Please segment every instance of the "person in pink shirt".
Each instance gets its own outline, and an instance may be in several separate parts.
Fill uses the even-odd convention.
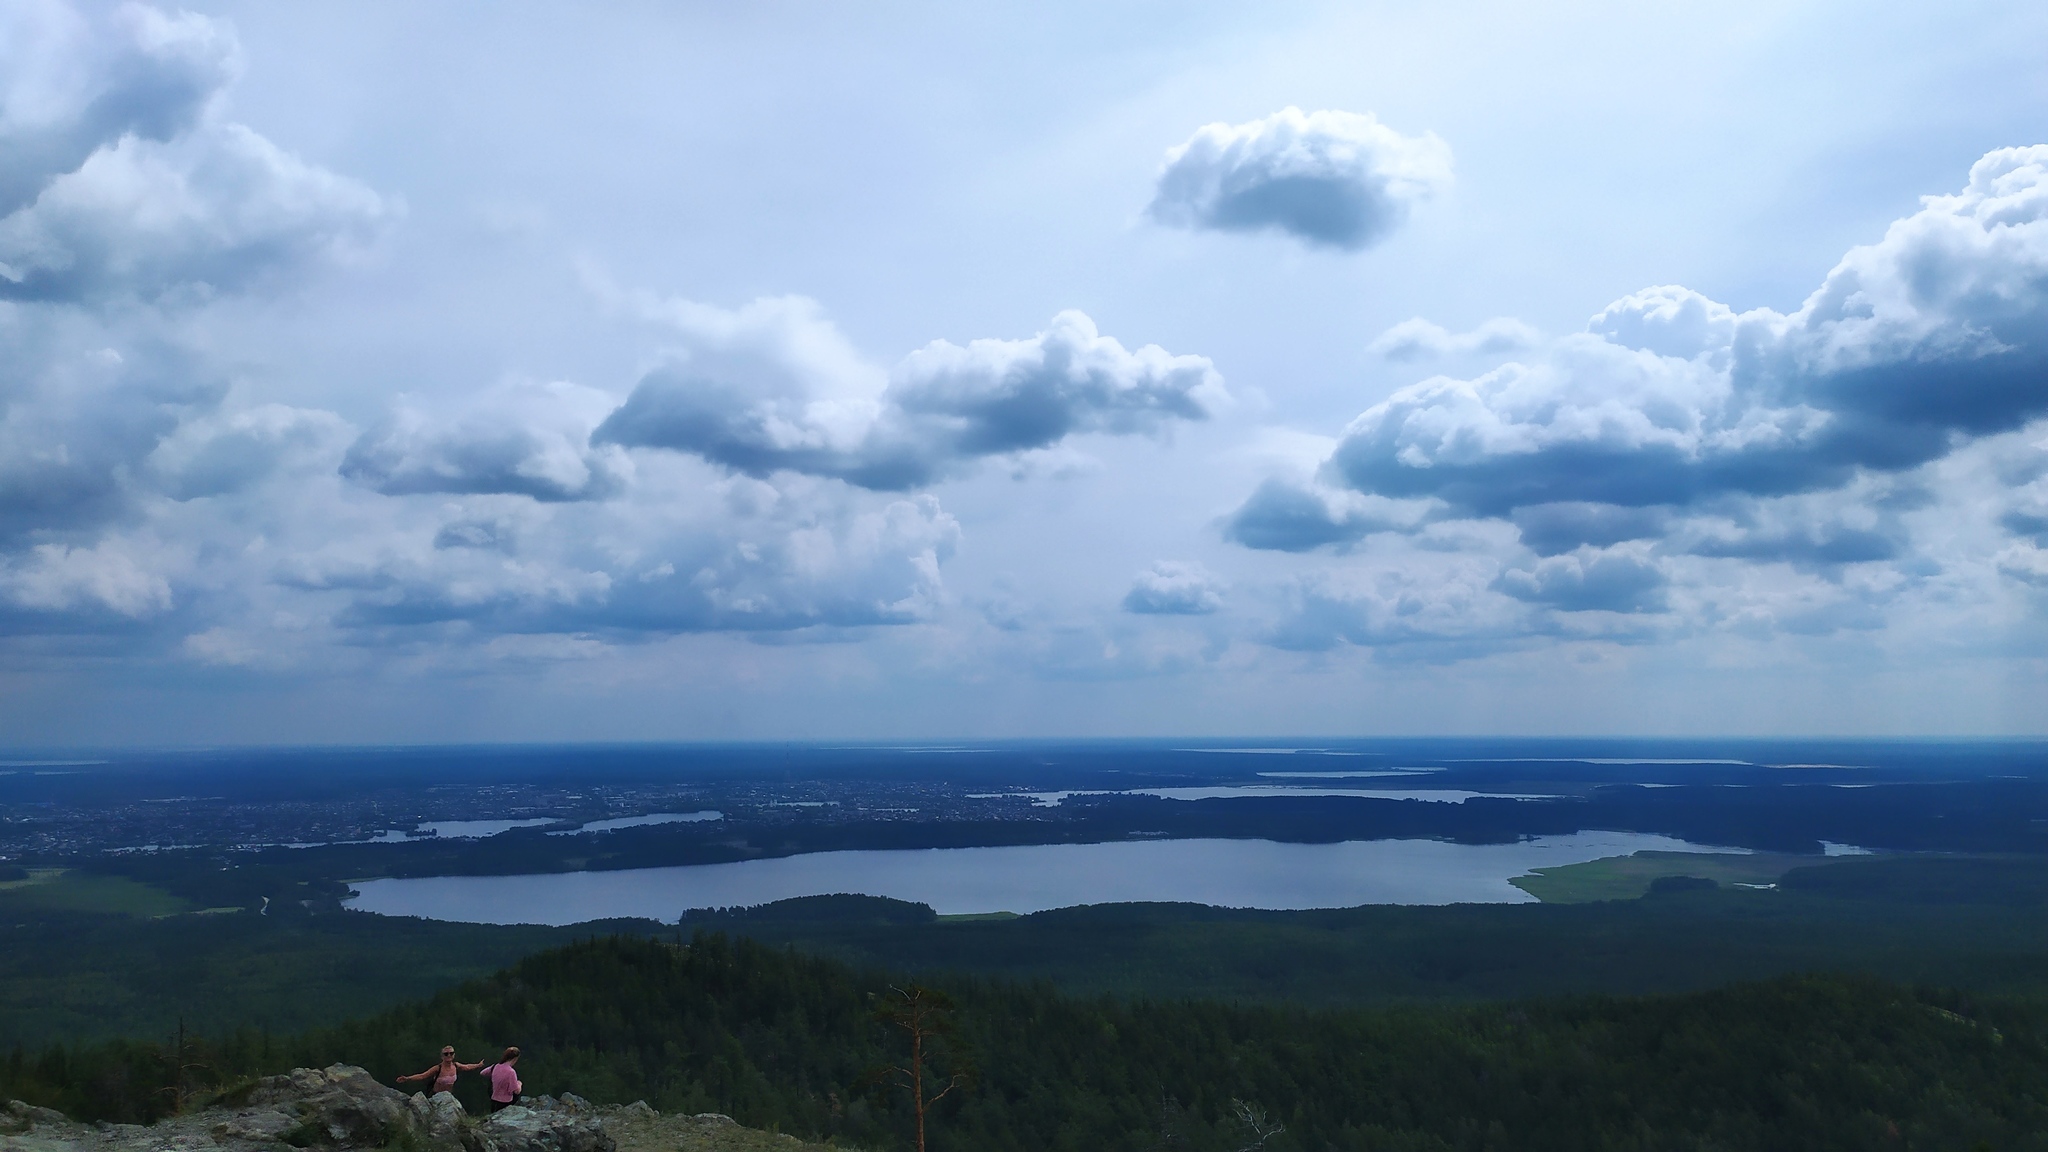
[[[430,1094],[453,1091],[459,1072],[477,1070],[484,1066],[480,1063],[463,1064],[456,1061],[454,1047],[446,1046],[442,1050],[438,1064],[421,1073],[396,1078],[399,1083],[431,1081]]]
[[[522,1089],[516,1070],[516,1065],[520,1055],[519,1047],[507,1047],[498,1062],[484,1069],[491,1088],[490,1112],[494,1113],[517,1103]]]

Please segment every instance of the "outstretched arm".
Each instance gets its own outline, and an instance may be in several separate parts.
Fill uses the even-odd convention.
[[[428,1079],[435,1075],[439,1068],[438,1064],[421,1073],[410,1075],[397,1076],[396,1081],[402,1083],[420,1081]]]
[[[458,1070],[472,1072],[479,1070],[485,1066],[485,1062],[479,1061],[480,1062],[465,1064],[456,1062],[455,1066]]]

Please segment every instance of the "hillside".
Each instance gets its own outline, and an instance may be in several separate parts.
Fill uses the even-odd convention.
[[[1288,912],[1177,905],[1098,905],[1003,919],[936,918],[927,906],[863,897],[809,897],[750,909],[691,912],[684,933],[703,927],[838,959],[850,965],[945,980],[957,975],[1051,982],[1068,992],[1162,999],[1190,997],[1336,1007],[1569,995],[1679,993],[1809,971],[1849,972],[2000,997],[2048,989],[2048,858],[1890,857],[1791,867],[1771,891],[1732,887],[1578,904],[1380,906]],[[557,928],[446,923],[345,912],[339,906],[280,904],[269,913],[157,914],[161,890],[120,889],[120,903],[77,907],[109,887],[44,885],[0,889],[0,1039],[27,1044],[173,1035],[182,1019],[217,1035],[246,1027],[284,1036],[369,1015],[507,967],[522,957],[596,934],[627,932],[677,939],[677,927],[639,920]],[[1665,860],[1659,866],[1695,873],[1697,862]]]
[[[1695,1149],[2048,1148],[2048,1007],[2031,1001],[1981,1001],[1856,978],[1798,977],[1679,997],[1571,999],[1462,1007],[1330,1010],[1072,998],[1043,985],[955,981],[957,1033],[933,1064],[972,1072],[972,1083],[934,1111],[934,1147],[986,1149],[1236,1149],[1246,1144],[1248,1115],[1285,1127],[1267,1149]],[[666,1113],[724,1112],[752,1126],[874,1147],[904,1147],[908,1120],[900,1095],[866,1090],[875,1068],[903,1054],[872,1011],[893,985],[886,975],[705,933],[686,945],[613,937],[553,950],[410,1007],[291,1039],[245,1037],[209,1047],[200,1062],[219,1074],[336,1060],[360,1063],[380,1079],[415,1068],[444,1041],[469,1054],[511,1041],[523,1045],[528,1090],[619,1103],[643,1098]],[[89,1114],[112,1107],[147,1111],[166,1054],[133,1043],[10,1061],[0,1091]]]
[[[338,1064],[324,1069],[302,1068],[242,1084],[151,1125],[80,1123],[56,1111],[13,1100],[0,1107],[0,1150],[7,1152],[146,1152],[203,1145],[229,1152],[273,1152],[280,1144],[348,1151],[395,1148],[418,1152],[798,1152],[819,1148],[783,1135],[745,1128],[724,1115],[662,1115],[643,1103],[594,1107],[576,1098],[539,1097],[488,1116],[473,1116],[448,1096],[409,1095],[378,1082],[362,1069]]]

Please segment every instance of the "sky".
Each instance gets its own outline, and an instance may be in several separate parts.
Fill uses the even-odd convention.
[[[0,0],[0,743],[14,746],[1331,734],[2019,735],[2048,733],[2048,69],[2048,9],[2036,4],[606,4],[199,3],[190,8]]]

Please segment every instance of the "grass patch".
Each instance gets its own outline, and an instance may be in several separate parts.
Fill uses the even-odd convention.
[[[32,909],[155,917],[175,915],[191,910],[187,902],[160,889],[124,877],[84,874],[71,869],[32,870],[28,880],[0,883],[0,909]]]
[[[1761,853],[1739,854],[1642,851],[1629,856],[1614,857],[1569,865],[1534,869],[1532,875],[1511,878],[1510,883],[1546,903],[1567,904],[1636,899],[1645,895],[1654,881],[1666,877],[1700,877],[1724,886],[1773,884],[1790,869],[1818,865],[1822,860],[1812,856]]]

